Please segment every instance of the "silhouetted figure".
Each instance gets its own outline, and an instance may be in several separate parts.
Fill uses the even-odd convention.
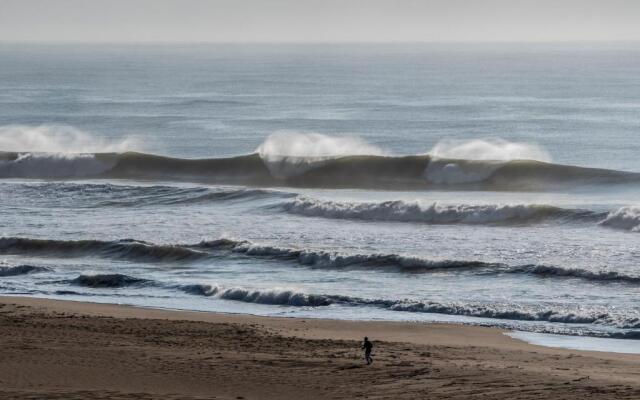
[[[368,365],[372,364],[373,360],[371,356],[371,354],[373,346],[372,342],[369,341],[368,337],[365,337],[363,342],[362,349],[364,349],[365,353],[365,360],[367,364]]]

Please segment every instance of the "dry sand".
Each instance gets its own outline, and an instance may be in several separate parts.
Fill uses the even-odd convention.
[[[555,349],[534,346],[509,338],[496,329],[455,325],[291,319],[159,310],[110,305],[13,297],[0,297],[0,399],[359,399],[640,399],[640,356]],[[364,365],[358,343],[364,335],[370,336],[375,344],[375,363],[371,366]]]

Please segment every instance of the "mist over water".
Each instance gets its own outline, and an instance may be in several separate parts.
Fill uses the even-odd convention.
[[[300,175],[328,160],[351,156],[368,155],[382,155],[383,151],[379,148],[368,143],[361,138],[354,136],[331,136],[318,133],[277,132],[268,136],[265,140],[256,150],[273,175],[278,178],[284,178]]]
[[[24,125],[2,125],[0,129],[0,150],[6,152],[28,152],[51,153],[91,153],[122,152],[143,149],[141,144],[136,138],[128,138],[112,141],[102,137],[88,133],[71,126],[59,125],[40,125],[36,126]]]
[[[0,46],[0,293],[199,310],[306,317],[435,321],[482,324],[540,332],[639,339],[640,182],[637,135],[640,61],[631,49],[576,50],[569,47],[499,48],[484,52],[462,46],[275,46],[268,49],[249,46],[201,46],[77,47],[61,45],[56,52]]]

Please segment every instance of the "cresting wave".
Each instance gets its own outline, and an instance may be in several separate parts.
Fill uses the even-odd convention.
[[[632,206],[628,207],[623,207],[616,211],[608,214],[608,216],[600,223],[601,225],[617,229],[627,230],[633,232],[640,232],[640,206]]]
[[[544,205],[474,205],[424,204],[419,202],[391,201],[371,203],[325,201],[309,198],[300,197],[280,205],[282,209],[289,213],[313,217],[375,221],[409,222],[435,224],[496,224],[527,224],[551,220],[560,221],[576,221],[595,222],[604,219],[606,214],[598,213],[587,210],[567,209]]]
[[[532,190],[580,185],[636,183],[640,182],[640,174],[627,172],[562,165],[530,160],[496,161],[476,160],[435,159],[428,155],[398,156],[368,155],[347,155],[329,159],[287,158],[282,160],[277,174],[273,174],[274,167],[258,154],[216,159],[182,159],[135,152],[117,153],[90,153],[71,155],[0,152],[0,178],[45,178],[68,179],[76,178],[153,180],[275,187],[352,188],[390,190],[460,189],[477,190]]]
[[[64,282],[80,286],[95,288],[118,288],[132,286],[140,286],[154,283],[151,281],[146,279],[136,278],[121,274],[99,274],[95,275],[82,275],[72,280]]]
[[[273,198],[280,199],[293,197],[297,194],[277,190],[255,189],[236,187],[192,187],[157,185],[146,186],[130,185],[119,185],[108,183],[47,182],[43,183],[21,183],[8,183],[4,186],[6,194],[30,198],[36,205],[68,207],[71,201],[75,207],[92,208],[117,207],[117,208],[208,204],[218,202],[239,202]]]
[[[100,257],[141,262],[170,262],[191,261],[208,257],[207,253],[186,247],[169,245],[158,245],[147,242],[127,239],[112,241],[88,240],[55,240],[24,238],[0,238],[0,254],[27,254],[31,256],[76,257]]]
[[[341,269],[365,269],[371,271],[410,273],[425,273],[441,271],[481,273],[485,275],[507,273],[528,275],[547,278],[572,278],[596,282],[636,285],[640,284],[640,276],[626,275],[614,271],[581,269],[541,265],[521,265],[511,266],[506,264],[472,260],[436,260],[392,254],[344,254],[319,250],[298,249],[256,244],[245,240],[220,239],[191,244],[161,245],[129,239],[110,241],[87,240],[73,241],[20,238],[0,238],[0,254],[27,254],[31,256],[76,257],[98,257],[139,262],[169,263],[176,262],[190,262],[209,259],[223,259],[227,257],[244,257],[270,259],[287,262],[292,266],[299,265],[311,268],[340,270]],[[41,271],[40,267],[33,267],[32,272]]]
[[[179,289],[189,294],[207,296],[213,296],[221,299],[261,304],[276,305],[297,306],[301,307],[308,306],[312,307],[327,306],[334,303],[334,296],[318,295],[308,294],[291,290],[280,290],[276,289],[268,290],[255,290],[240,288],[226,288],[203,284],[181,285]]]

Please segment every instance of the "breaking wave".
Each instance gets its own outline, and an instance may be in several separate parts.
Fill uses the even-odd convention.
[[[419,202],[391,201],[376,203],[366,203],[325,201],[300,197],[282,205],[282,209],[289,213],[313,217],[375,221],[409,222],[435,224],[523,224],[539,222],[548,220],[569,221],[597,221],[607,215],[586,210],[566,209],[544,205],[450,205],[434,203],[425,205]]]
[[[629,206],[627,207],[623,207],[616,211],[608,214],[606,218],[600,223],[600,225],[617,229],[627,230],[633,232],[640,232],[640,206]]]
[[[99,274],[95,275],[82,275],[68,282],[79,286],[95,288],[118,288],[130,286],[139,286],[152,283],[152,281],[120,274]]]
[[[222,299],[261,304],[303,307],[318,307],[334,305],[353,306],[371,306],[396,311],[442,314],[504,320],[527,321],[539,321],[570,324],[598,324],[612,326],[621,329],[635,329],[640,328],[640,316],[624,316],[613,314],[605,309],[590,309],[586,310],[559,305],[555,308],[550,306],[508,303],[480,303],[417,301],[407,299],[403,300],[369,299],[349,296],[309,294],[289,289],[274,289],[258,290],[242,288],[227,288],[209,285],[195,284],[180,286],[181,290],[193,295],[210,296]]]
[[[26,265],[20,265],[16,266],[0,266],[0,277],[5,277],[23,275],[41,272],[50,271],[50,269],[45,267]]]
[[[221,188],[217,189],[201,188],[180,188],[165,186],[156,186],[152,187],[129,187],[130,192],[124,200],[121,196],[113,196],[115,199],[98,202],[93,206],[98,207],[141,207],[155,205],[170,205],[203,204],[218,202],[234,202],[249,201],[270,198],[286,198],[295,196],[295,194],[291,193],[268,190],[256,189],[227,189]]]
[[[157,185],[147,186],[65,182],[26,183],[7,183],[5,187],[10,194],[29,198],[40,205],[53,206],[67,206],[71,200],[76,207],[98,208],[107,207],[124,207],[168,206],[188,204],[205,204],[219,202],[241,202],[273,198],[279,199],[294,197],[294,193],[275,190],[241,188],[229,187],[188,187]]]
[[[291,290],[280,290],[276,289],[270,290],[255,290],[240,288],[224,288],[217,286],[196,284],[181,286],[180,289],[190,294],[206,296],[213,296],[221,299],[271,305],[304,306],[310,306],[314,307],[321,306],[326,306],[333,303],[332,296],[316,295],[311,295]]]
[[[334,137],[318,134],[289,134],[278,133],[267,138],[254,154],[225,158],[199,159],[184,159],[134,152],[62,154],[38,153],[36,149],[0,153],[0,178],[102,178],[200,182],[228,185],[244,185],[276,187],[349,188],[389,190],[459,189],[476,190],[533,190],[580,185],[640,182],[640,174],[628,172],[554,164],[522,144],[505,142],[493,143],[488,150],[483,144],[481,159],[473,159],[464,146],[428,154],[400,156],[385,155],[380,149],[354,137]],[[543,160],[513,159],[518,156],[533,157]],[[5,151],[12,148],[0,148]]]

